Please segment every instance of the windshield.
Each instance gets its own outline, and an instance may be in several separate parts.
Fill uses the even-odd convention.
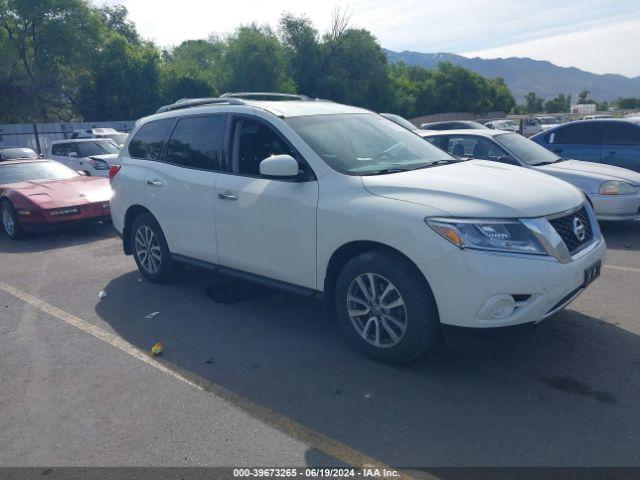
[[[101,141],[97,142],[77,142],[77,150],[78,155],[82,157],[86,157],[94,155],[115,154],[119,153],[120,149],[116,144],[111,141]]]
[[[562,158],[536,143],[516,133],[507,133],[494,136],[494,140],[504,147],[519,159],[532,166],[542,165],[556,162],[562,160]]]
[[[515,121],[511,120],[502,120],[498,121],[495,121],[494,124],[498,129],[505,129],[516,130],[518,129],[518,125]]]
[[[454,158],[433,146],[414,133],[375,114],[335,114],[292,117],[285,120],[292,129],[331,167],[343,173],[354,175],[364,175],[416,169],[434,164],[440,160],[457,161]]]
[[[418,128],[406,119],[398,115],[395,114],[385,113],[380,114],[384,117],[409,130],[415,130]]]
[[[104,138],[108,138],[114,141],[115,143],[119,145],[123,145],[125,142],[128,136],[128,134],[124,133],[115,133],[113,134],[107,134],[103,135]]]
[[[57,162],[51,161],[40,161],[36,162],[31,162],[0,165],[0,184],[7,184],[49,179],[56,180],[67,179],[79,176],[77,172]]]
[[[554,117],[538,117],[539,122],[542,124],[546,125],[550,125],[561,124],[561,122],[558,118]]]
[[[35,151],[29,148],[6,148],[1,150],[0,149],[1,156],[3,160],[22,159],[32,159],[39,158]]]

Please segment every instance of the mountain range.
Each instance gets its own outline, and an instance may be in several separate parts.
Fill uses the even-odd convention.
[[[466,68],[488,78],[502,77],[519,103],[523,102],[525,94],[532,91],[547,100],[561,94],[571,94],[574,102],[581,90],[588,90],[591,98],[597,101],[610,101],[620,97],[640,97],[640,76],[632,78],[617,74],[596,74],[584,71],[574,67],[560,67],[549,62],[517,57],[495,59],[469,58],[451,53],[424,53],[409,51],[399,52],[384,50],[390,63],[401,61],[408,65],[420,66],[429,69],[436,68],[440,62],[449,62]]]

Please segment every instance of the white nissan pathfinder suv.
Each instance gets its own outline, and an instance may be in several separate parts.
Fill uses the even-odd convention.
[[[123,238],[125,254],[132,254],[142,274],[153,282],[169,281],[177,263],[193,264],[305,294],[322,294],[335,309],[349,340],[368,355],[387,362],[409,362],[433,345],[443,324],[475,328],[487,328],[537,322],[556,313],[578,296],[599,274],[606,248],[591,208],[582,193],[564,181],[531,170],[479,160],[457,160],[402,127],[370,111],[325,101],[310,101],[301,97],[286,101],[268,101],[232,95],[221,98],[184,100],[160,109],[159,113],[140,120],[110,172],[114,193],[110,207],[114,225]]]

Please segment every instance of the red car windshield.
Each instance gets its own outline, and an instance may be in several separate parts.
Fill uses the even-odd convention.
[[[0,184],[8,184],[33,181],[38,180],[62,180],[80,176],[77,172],[57,162],[49,161],[41,161],[39,162],[31,162],[8,164],[0,164]]]

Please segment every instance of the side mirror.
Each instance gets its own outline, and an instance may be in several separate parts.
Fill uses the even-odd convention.
[[[260,174],[264,176],[271,177],[288,178],[297,177],[299,174],[299,166],[297,161],[289,155],[284,154],[282,155],[274,155],[265,159],[260,162],[259,167]]]
[[[74,151],[70,152],[69,152],[68,156],[71,157],[79,157],[78,153]]]

